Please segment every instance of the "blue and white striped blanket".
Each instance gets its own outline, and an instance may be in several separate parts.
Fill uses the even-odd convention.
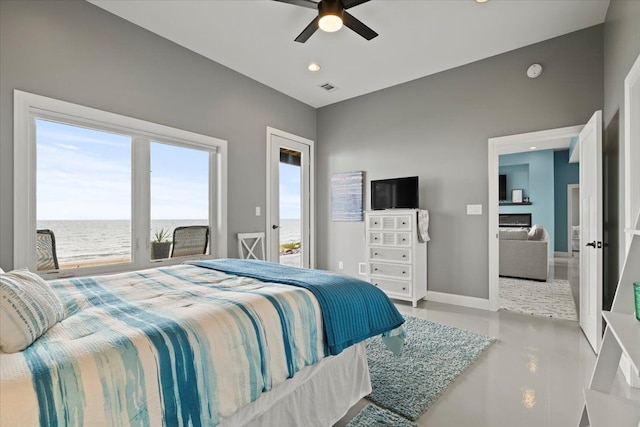
[[[237,259],[221,259],[210,261],[195,261],[190,263],[201,267],[210,268],[230,274],[254,278],[262,281],[287,284],[310,290],[318,300],[322,311],[325,336],[330,355],[338,354],[347,347],[371,337],[394,329],[404,324],[404,319],[383,291],[361,280],[320,270],[298,268],[264,261]]]
[[[0,353],[0,425],[85,426],[133,425],[138,426],[214,426],[306,366],[316,363],[327,354],[321,310],[317,300],[308,289],[269,283],[190,265],[170,267],[98,277],[51,281],[54,291],[64,303],[68,315],[23,352],[11,354]]]

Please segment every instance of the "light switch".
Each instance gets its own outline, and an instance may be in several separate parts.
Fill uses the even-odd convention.
[[[261,214],[261,209],[259,206],[255,208],[255,214],[256,216],[260,216]]]
[[[477,204],[473,205],[467,205],[467,215],[482,215],[482,205],[480,204]]]
[[[338,263],[338,267],[341,271],[344,267],[343,261],[339,261]]]

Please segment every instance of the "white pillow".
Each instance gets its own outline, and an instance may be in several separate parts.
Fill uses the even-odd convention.
[[[48,283],[37,275],[26,270],[15,270],[8,273],[0,274],[0,350],[6,353],[14,353],[25,349],[50,328],[58,322],[64,319],[64,308]]]
[[[540,225],[536,224],[529,231],[527,240],[535,240],[537,241],[542,240],[544,233],[544,228]]]
[[[3,274],[4,272],[4,271],[1,267],[0,269],[0,274]]]

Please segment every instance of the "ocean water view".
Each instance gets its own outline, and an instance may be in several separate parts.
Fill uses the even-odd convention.
[[[88,263],[103,264],[118,261],[131,259],[131,226],[129,220],[42,220],[37,222],[37,229],[49,229],[54,232],[56,241],[56,250],[59,263],[63,266],[78,264],[86,265]],[[169,229],[169,240],[171,240],[174,229],[179,226],[196,225],[207,225],[207,219],[194,220],[183,219],[179,220],[151,220],[151,239],[155,230]],[[280,239],[281,243],[300,241],[301,229],[299,219],[282,219],[280,223]],[[237,256],[234,252],[229,256]]]

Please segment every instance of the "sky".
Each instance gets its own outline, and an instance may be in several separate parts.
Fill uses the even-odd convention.
[[[131,137],[38,119],[36,123],[37,139],[37,220],[131,219]],[[178,147],[152,142],[151,147],[151,219],[208,219],[208,152]]]
[[[129,136],[36,119],[37,141],[37,220],[131,220],[131,140]],[[151,142],[151,219],[208,219],[208,174],[209,152]],[[280,217],[284,219],[300,219],[300,167],[280,163]]]

